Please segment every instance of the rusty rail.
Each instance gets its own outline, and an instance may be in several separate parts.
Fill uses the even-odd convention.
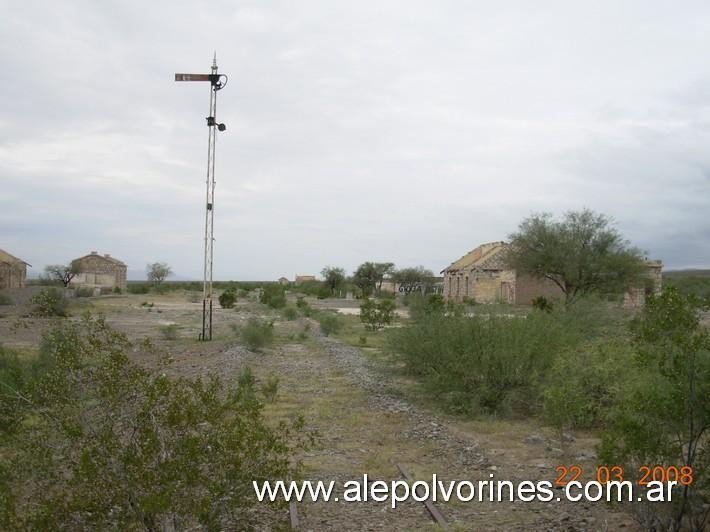
[[[433,503],[433,502],[428,499],[422,502],[433,520],[444,530],[449,530],[448,525],[443,515],[439,510]],[[408,473],[401,464],[397,464],[397,467],[404,479],[411,485],[413,485],[414,479]]]

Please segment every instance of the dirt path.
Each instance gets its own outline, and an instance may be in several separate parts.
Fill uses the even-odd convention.
[[[335,480],[338,485],[367,473],[369,480],[400,480],[397,464],[402,464],[418,479],[429,480],[434,472],[440,480],[489,480],[491,475],[500,480],[555,480],[554,467],[560,463],[580,463],[593,458],[585,440],[570,442],[565,450],[552,447],[544,436],[525,442],[531,428],[525,424],[500,424],[498,429],[490,427],[485,433],[476,433],[474,424],[445,416],[416,405],[405,399],[394,380],[375,368],[360,350],[316,333],[305,343],[288,343],[274,351],[261,355],[246,352],[240,348],[227,351],[226,356],[240,358],[244,365],[250,365],[260,378],[276,374],[280,380],[278,403],[269,410],[273,415],[305,415],[309,427],[317,429],[322,437],[323,447],[304,456],[307,480]],[[475,501],[436,503],[450,524],[458,530],[594,530],[637,529],[627,513],[612,513],[604,504],[556,502],[546,503],[492,503]],[[392,509],[385,503],[361,503],[343,502],[299,502],[298,509],[303,530],[431,530],[433,524],[423,505],[414,501],[403,503]]]

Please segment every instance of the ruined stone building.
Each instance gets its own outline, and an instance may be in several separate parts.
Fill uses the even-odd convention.
[[[117,287],[123,290],[126,288],[127,280],[127,266],[119,260],[112,257],[108,254],[100,255],[94,250],[91,253],[75,260],[79,272],[72,280],[70,284],[72,287],[111,290]]]
[[[530,304],[535,297],[542,296],[551,301],[565,298],[562,290],[550,280],[540,279],[524,274],[518,274],[515,270],[507,268],[503,260],[505,250],[509,245],[504,242],[493,242],[478,246],[443,270],[444,278],[444,296],[447,300],[458,301],[469,299],[481,303],[501,302],[515,304]],[[629,288],[624,295],[624,307],[643,307],[647,295],[660,293],[662,284],[662,261],[646,261],[646,270],[637,286]]]
[[[297,284],[314,281],[317,279],[314,275],[297,275],[296,274],[294,283]]]
[[[30,264],[17,257],[14,256],[0,248],[0,289],[7,288],[21,288],[25,286],[27,274],[27,266],[31,266]]]
[[[506,267],[503,258],[507,243],[499,241],[480,245],[441,271],[444,276],[443,293],[445,299],[454,301],[473,300],[479,303],[492,303],[499,302],[515,304],[530,304],[535,297],[543,296],[550,300],[560,299],[564,296],[559,287],[549,280],[543,280],[524,275]]]
[[[624,295],[624,307],[640,307],[644,306],[646,297],[651,294],[658,295],[662,289],[662,263],[659,259],[645,262],[646,269],[642,276],[641,280],[636,287],[629,288]]]

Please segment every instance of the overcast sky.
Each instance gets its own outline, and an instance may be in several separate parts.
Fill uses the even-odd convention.
[[[208,84],[174,82],[174,72],[209,72],[213,52],[230,83],[219,94],[217,118],[229,128],[216,140],[215,279],[265,280],[319,272],[325,264],[352,269],[365,260],[391,261],[400,266],[423,265],[437,272],[480,243],[505,239],[530,212],[556,212],[587,207],[611,215],[625,237],[671,268],[710,267],[710,4],[706,1],[430,1],[185,2],[0,0],[0,247],[31,263],[35,272],[95,250],[115,256],[141,272],[149,261],[167,261],[181,277],[201,278],[207,145]]]

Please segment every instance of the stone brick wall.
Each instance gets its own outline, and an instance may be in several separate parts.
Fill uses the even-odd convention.
[[[560,288],[550,280],[534,278],[525,274],[521,274],[516,277],[516,292],[515,301],[517,304],[530,305],[533,299],[540,296],[544,297],[549,301],[564,299],[564,294]]]
[[[0,262],[0,289],[5,288],[21,288],[25,286],[26,282],[26,265],[22,263],[15,264],[4,262]]]
[[[120,264],[108,256],[102,256],[96,253],[92,252],[92,254],[80,258],[75,261],[78,265],[79,272],[71,283],[72,286],[103,287],[126,289],[127,283],[127,269],[126,265]]]

